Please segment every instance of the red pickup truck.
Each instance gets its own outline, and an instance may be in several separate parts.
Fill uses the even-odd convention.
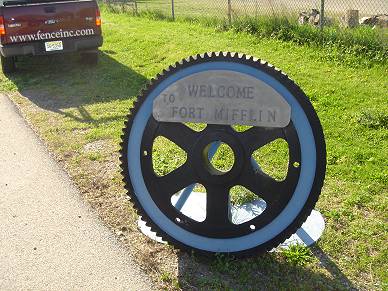
[[[90,62],[96,63],[98,59],[98,47],[102,46],[101,21],[100,14],[98,6],[95,0],[80,0],[82,1],[60,0],[0,0],[0,50],[2,69],[5,74],[14,71],[16,67],[15,65],[16,57],[23,55],[44,55],[80,51],[83,55],[83,60]]]

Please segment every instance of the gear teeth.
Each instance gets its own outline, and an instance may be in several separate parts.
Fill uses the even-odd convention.
[[[142,96],[144,95],[142,94],[144,94],[146,90],[145,91],[145,87],[141,88],[139,95]],[[136,101],[134,101],[131,109],[135,107],[137,103],[137,99]],[[146,84],[145,86],[147,86]]]
[[[185,65],[189,63],[189,57],[182,59],[182,65]]]
[[[150,224],[147,220],[144,220],[142,219],[142,220],[145,224],[147,227],[152,227]],[[143,218],[143,217],[142,217]]]
[[[140,92],[139,96],[135,100],[127,115],[127,119],[124,123],[123,134],[121,137],[119,156],[122,177],[127,198],[132,204],[137,214],[142,217],[148,227],[151,227],[152,231],[156,232],[157,236],[161,237],[170,244],[172,243],[175,247],[189,251],[193,251],[191,247],[186,246],[161,230],[158,225],[154,223],[143,209],[138,199],[129,176],[128,169],[128,164],[131,163],[131,157],[128,156],[128,141],[134,118],[142,104],[146,100],[148,95],[153,89],[170,75],[180,68],[184,68],[191,65],[190,63],[203,63],[214,57],[222,60],[230,58],[237,62],[257,67],[258,69],[267,71],[278,78],[295,87],[300,88],[292,81],[280,70],[265,61],[249,55],[226,52],[218,51],[220,52],[207,52],[203,54],[198,54],[194,55],[175,63],[175,66],[170,65],[144,86]],[[275,243],[279,244],[287,238],[291,236],[293,232],[288,231],[280,237],[271,245],[261,247],[260,252],[271,250]],[[244,256],[258,252],[252,249],[236,254],[238,256]],[[298,223],[306,220],[308,215],[299,219]],[[200,252],[209,255],[211,252],[199,251]],[[315,204],[315,200],[312,206],[312,208]]]

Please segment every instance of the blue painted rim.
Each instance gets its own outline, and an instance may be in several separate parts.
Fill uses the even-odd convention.
[[[147,96],[134,118],[128,142],[128,167],[130,179],[136,196],[143,209],[154,223],[167,234],[183,244],[200,250],[212,252],[237,252],[250,249],[266,243],[284,231],[295,219],[302,210],[308,198],[313,185],[316,169],[316,147],[313,132],[306,114],[297,100],[287,88],[274,78],[264,72],[244,64],[225,62],[220,61],[208,63],[196,64],[181,70],[163,81]],[[153,100],[167,87],[179,80],[193,74],[211,70],[228,70],[249,75],[262,81],[278,92],[291,106],[291,117],[299,138],[301,149],[301,168],[300,177],[294,193],[286,207],[274,220],[263,228],[242,237],[222,239],[211,238],[198,235],[190,232],[178,226],[162,213],[152,199],[145,184],[141,170],[140,157],[142,137],[147,123],[152,113]]]

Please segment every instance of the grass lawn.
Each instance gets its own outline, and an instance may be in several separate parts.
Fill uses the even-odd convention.
[[[331,52],[270,39],[260,39],[244,33],[220,32],[199,25],[152,20],[105,12],[103,14],[105,43],[101,50],[99,65],[95,68],[78,65],[77,56],[29,57],[21,59],[19,72],[7,77],[0,74],[0,91],[7,92],[50,149],[72,177],[81,190],[85,199],[96,209],[103,221],[113,229],[119,239],[126,243],[136,259],[162,288],[205,289],[388,289],[387,265],[388,257],[387,245],[388,149],[388,67],[376,64],[366,67],[349,67],[327,55]],[[242,260],[219,256],[211,260],[178,252],[171,247],[157,244],[145,238],[136,229],[136,216],[125,195],[119,171],[118,151],[121,132],[126,115],[141,87],[161,70],[183,58],[194,54],[218,50],[243,52],[267,60],[289,74],[306,92],[318,113],[324,129],[327,144],[328,162],[326,182],[317,207],[323,214],[327,223],[325,233],[316,246],[310,249],[295,247],[287,251],[268,254],[254,258]],[[171,167],[170,163],[161,163],[161,167]]]

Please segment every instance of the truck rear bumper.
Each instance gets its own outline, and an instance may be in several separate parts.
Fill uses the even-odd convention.
[[[47,55],[51,54],[60,53],[72,52],[91,49],[95,49],[101,46],[103,42],[103,39],[101,35],[96,36],[91,36],[80,38],[62,39],[63,43],[63,50],[51,52],[46,52],[44,42],[36,42],[17,44],[12,44],[0,45],[0,54],[6,57],[26,55]]]

